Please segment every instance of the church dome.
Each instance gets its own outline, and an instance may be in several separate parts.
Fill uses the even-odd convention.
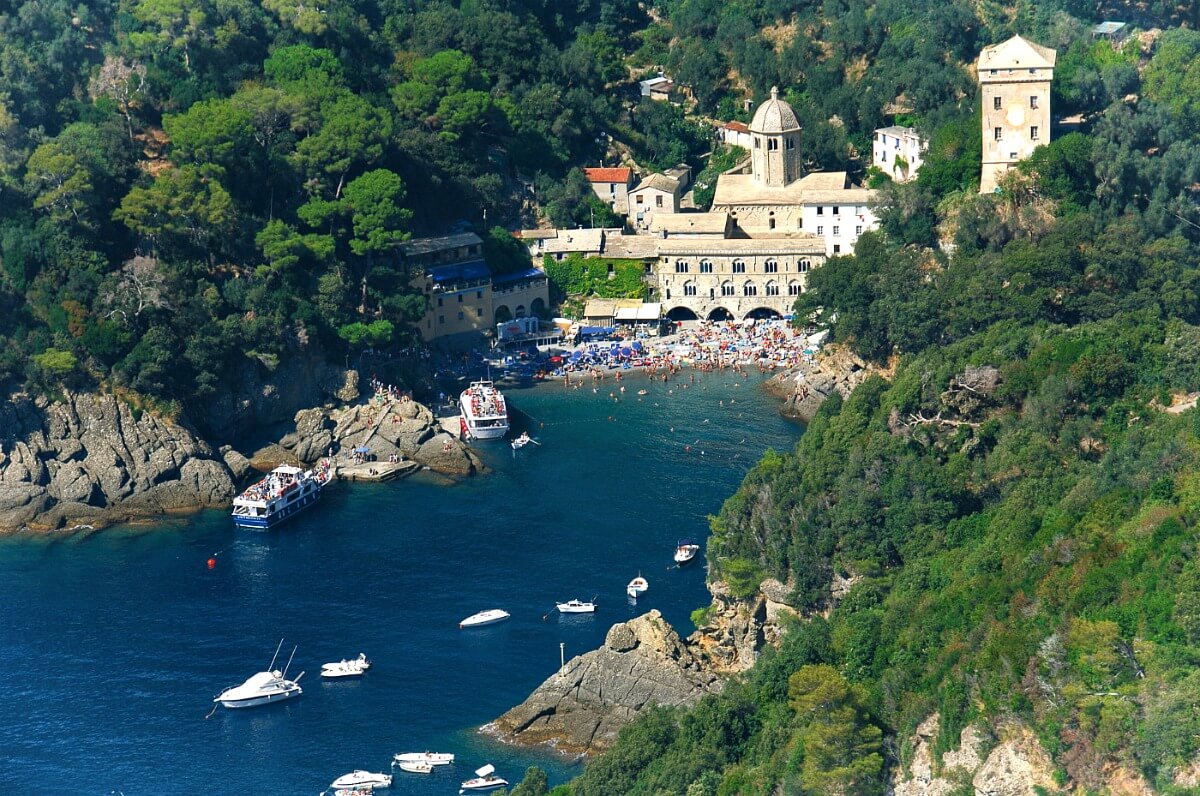
[[[750,126],[751,132],[766,133],[778,133],[794,131],[800,129],[795,112],[786,101],[779,99],[777,87],[772,87],[770,99],[759,106],[754,115]]]

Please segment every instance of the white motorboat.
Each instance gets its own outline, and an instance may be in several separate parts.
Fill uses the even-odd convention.
[[[322,665],[321,677],[327,679],[340,679],[361,677],[372,665],[363,652],[357,658],[349,660],[344,659],[339,662],[327,663]]]
[[[355,770],[334,780],[330,787],[334,789],[360,789],[389,788],[393,779],[391,775],[370,772],[362,770]]]
[[[420,752],[418,753],[401,753],[394,755],[394,762],[399,765],[406,763],[423,763],[434,766],[454,764],[455,755],[451,753],[442,753]]]
[[[511,446],[514,450],[518,450],[532,443],[541,445],[526,432],[523,432],[521,435],[511,441]]]
[[[227,688],[214,698],[214,702],[231,709],[259,706],[287,700],[302,695],[302,690],[298,683],[302,676],[303,672],[293,680],[287,679],[286,674],[291,662],[291,658],[282,671],[273,669],[282,643],[282,639],[267,671],[256,673],[240,685]],[[295,647],[292,653],[294,658]]]
[[[487,625],[496,623],[510,618],[510,614],[500,609],[490,609],[471,615],[460,622],[460,629]]]
[[[640,574],[628,583],[627,588],[627,592],[628,596],[636,600],[639,596],[648,590],[648,581]]]
[[[413,773],[428,774],[432,772],[434,765],[427,762],[412,761],[398,762],[397,767],[406,772]]]
[[[595,613],[596,607],[594,602],[585,602],[577,599],[573,599],[564,603],[556,603],[557,609],[560,613],[566,614],[577,613]]]
[[[469,439],[500,439],[509,431],[509,421],[505,398],[491,381],[472,382],[460,395],[459,404],[461,412],[461,428],[463,436]]]
[[[481,792],[506,787],[509,783],[505,780],[494,775],[496,770],[493,765],[487,764],[475,771],[476,777],[462,783],[460,793],[468,791]]]
[[[682,566],[692,561],[696,556],[700,550],[700,546],[691,540],[679,540],[674,556],[674,560],[678,566]]]

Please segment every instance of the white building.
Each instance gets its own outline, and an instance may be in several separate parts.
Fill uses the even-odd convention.
[[[914,128],[895,126],[875,129],[872,147],[872,165],[880,169],[897,182],[905,182],[915,179],[922,164],[927,145]]]
[[[623,215],[627,214],[629,210],[629,190],[633,185],[633,170],[626,167],[600,168],[584,168],[583,173],[591,185],[594,192],[601,200],[606,202],[614,212]]]
[[[728,121],[717,127],[716,134],[717,140],[728,145],[735,146],[749,150],[752,145],[752,135],[747,124],[737,121]]]

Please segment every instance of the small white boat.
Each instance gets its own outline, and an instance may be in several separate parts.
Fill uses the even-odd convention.
[[[392,776],[380,773],[375,773],[362,770],[355,770],[334,780],[330,787],[335,790],[342,789],[360,789],[389,788],[392,783]]]
[[[541,445],[536,440],[529,436],[528,432],[523,432],[521,435],[511,441],[511,447],[515,450],[521,449],[531,443]]]
[[[423,763],[434,766],[452,764],[455,759],[454,754],[446,753],[418,752],[420,753],[401,753],[394,755],[394,762],[399,765],[406,763]]]
[[[500,777],[494,776],[495,772],[494,765],[487,764],[475,771],[476,777],[462,783],[460,793],[468,791],[481,792],[506,787],[509,783]]]
[[[267,671],[256,673],[240,685],[227,688],[215,697],[213,701],[229,709],[253,707],[287,700],[302,695],[302,690],[298,683],[302,676],[303,672],[293,680],[286,679],[286,673],[292,658],[281,672],[274,668],[282,643],[282,639]],[[295,648],[292,654],[294,658]]]
[[[460,629],[464,628],[484,626],[506,620],[511,617],[509,613],[500,609],[490,609],[471,615],[460,622]]]
[[[639,596],[648,590],[648,581],[640,574],[628,583],[627,588],[627,595],[631,598],[636,600]]]
[[[557,609],[560,613],[566,614],[577,613],[595,613],[596,607],[594,602],[585,602],[577,599],[573,599],[564,603],[556,603]]]
[[[688,563],[694,559],[700,550],[700,546],[691,540],[682,540],[678,542],[674,557],[676,564],[681,566]]]
[[[410,773],[428,774],[432,772],[434,765],[428,762],[410,761],[396,763],[400,770]]]
[[[355,659],[323,664],[320,677],[327,679],[339,679],[361,677],[372,665],[363,652]]]

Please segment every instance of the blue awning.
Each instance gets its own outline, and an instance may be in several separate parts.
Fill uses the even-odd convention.
[[[456,264],[437,266],[429,269],[428,273],[434,284],[439,284],[486,279],[490,277],[490,271],[487,265],[481,260]]]
[[[542,270],[535,268],[530,268],[521,271],[497,276],[493,278],[493,287],[503,287],[518,282],[541,278],[545,278],[545,274]]]

